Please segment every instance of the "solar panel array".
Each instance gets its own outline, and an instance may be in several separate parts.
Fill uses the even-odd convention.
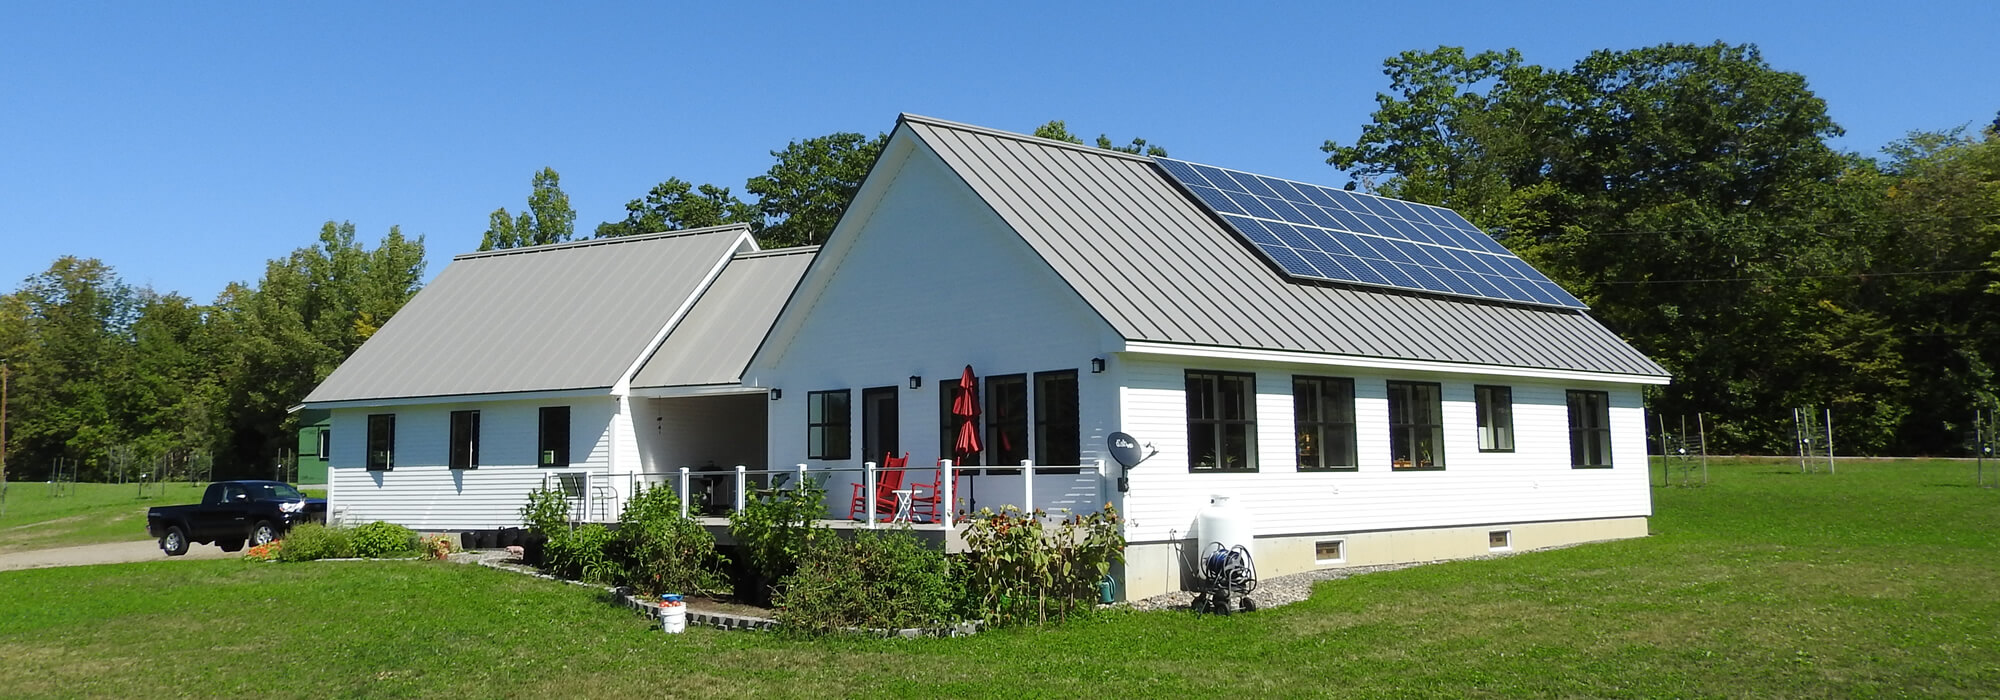
[[[1449,209],[1278,179],[1172,159],[1155,158],[1163,169],[1290,277],[1375,286],[1565,308],[1586,308],[1583,303]]]

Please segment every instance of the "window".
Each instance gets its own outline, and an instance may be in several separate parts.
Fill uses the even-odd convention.
[[[1316,563],[1340,563],[1344,561],[1344,540],[1328,540],[1315,542],[1315,557]]]
[[[475,410],[450,412],[449,465],[451,469],[471,469],[479,466],[480,412]]]
[[[843,460],[850,458],[850,410],[851,390],[841,390],[809,392],[807,397],[808,459]]]
[[[988,466],[1014,466],[1030,458],[1028,439],[1028,388],[1026,374],[990,376],[986,380],[986,414],[987,441],[984,445]],[[988,475],[1019,474],[1018,470],[986,470]]]
[[[1353,379],[1344,378],[1294,376],[1293,381],[1296,455],[1299,470],[1334,470],[1351,471],[1357,469]]]
[[[1489,549],[1497,551],[1511,549],[1511,530],[1495,530],[1489,532]]]
[[[1080,465],[1080,426],[1078,384],[1078,374],[1076,370],[1037,372],[1034,376],[1034,438],[1036,463],[1048,465]],[[1075,470],[1049,470],[1045,473],[1075,473]]]
[[[1608,392],[1569,390],[1567,396],[1572,464],[1573,468],[1607,468],[1611,466],[1610,431],[1608,424]]]
[[[1189,370],[1185,376],[1189,438],[1189,467],[1191,472],[1243,472],[1256,470],[1255,439],[1255,377],[1249,374]]]
[[[550,406],[539,408],[538,453],[538,464],[542,466],[567,466],[571,463],[570,440],[571,415],[569,406]]]
[[[331,432],[330,428],[321,428],[318,433],[317,438],[318,444],[317,455],[322,460],[330,460],[331,457],[330,450],[332,442],[330,436]]]
[[[954,377],[947,380],[938,380],[939,391],[940,441],[938,454],[945,458],[955,459],[955,464],[979,464],[980,452],[974,452],[961,456],[957,453],[957,440],[963,424],[970,423],[976,435],[980,426],[976,417],[958,415],[954,410],[954,403],[960,388],[960,378]]]
[[[368,470],[387,470],[394,467],[395,429],[395,414],[374,414],[367,417],[367,445],[366,466]]]
[[[1443,469],[1445,465],[1440,386],[1434,383],[1391,381],[1387,383],[1392,467],[1399,470]]]
[[[1514,452],[1514,434],[1511,410],[1511,387],[1476,385],[1474,390],[1479,450],[1483,452]]]

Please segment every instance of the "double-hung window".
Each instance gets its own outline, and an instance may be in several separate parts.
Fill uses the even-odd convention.
[[[850,458],[851,422],[851,390],[810,391],[807,397],[808,459],[843,460]]]
[[[1573,468],[1607,468],[1612,466],[1610,431],[1608,423],[1608,393],[1600,391],[1568,390],[1567,394],[1568,416],[1572,462]]]
[[[1020,462],[1030,458],[1030,445],[1028,441],[1028,382],[1025,374],[987,376],[985,397],[986,442],[983,446],[986,456],[986,464],[993,466],[1018,466]],[[987,475],[1011,475],[1019,473],[1018,469],[986,470]]]
[[[476,410],[464,410],[450,412],[449,445],[449,466],[453,469],[475,469],[479,464],[480,422],[480,412]]]
[[[1357,468],[1353,379],[1345,378],[1295,376],[1293,380],[1295,431],[1297,466],[1301,471],[1322,470],[1353,471]]]
[[[1189,467],[1191,472],[1239,472],[1256,471],[1255,378],[1253,374],[1189,370],[1185,375],[1188,431]]]
[[[395,414],[372,414],[367,417],[366,438],[366,468],[371,471],[385,471],[394,468],[395,430]]]
[[[1078,385],[1078,375],[1076,369],[1034,373],[1034,430],[1035,460],[1037,465],[1079,465],[1081,460],[1080,449],[1081,445]],[[1038,470],[1038,473],[1077,473],[1074,469],[1060,470]]]
[[[571,417],[570,406],[549,406],[538,409],[538,424],[537,463],[541,466],[569,466],[571,457],[570,450],[570,437]]]
[[[1445,463],[1440,385],[1435,383],[1400,381],[1387,381],[1392,468],[1400,470],[1444,469]]]
[[[1512,411],[1511,388],[1504,386],[1475,385],[1474,389],[1476,420],[1480,452],[1511,452],[1515,450]]]

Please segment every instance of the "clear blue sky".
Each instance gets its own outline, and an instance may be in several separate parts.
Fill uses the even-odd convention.
[[[1735,1],[1699,3],[1198,3],[1183,7],[1079,3],[682,3],[695,9],[567,3],[179,3],[22,3],[0,18],[0,290],[11,290],[63,253],[104,259],[130,282],[209,301],[229,280],[255,281],[267,260],[310,243],[324,220],[352,220],[371,242],[393,225],[427,238],[432,276],[456,253],[474,249],[494,207],[522,208],[535,169],[556,167],[586,232],[667,176],[736,188],[788,141],[837,131],[886,132],[904,111],[1022,132],[1059,117],[1081,136],[1144,137],[1187,159],[1331,185],[1346,179],[1323,163],[1322,141],[1354,139],[1386,84],[1380,62],[1399,51],[1443,45],[1521,49],[1530,62],[1562,68],[1594,49],[1719,40],[1758,43],[1773,66],[1803,73],[1847,132],[1839,147],[1870,154],[1910,130],[1986,124],[2000,108],[2000,3],[1775,3]]]

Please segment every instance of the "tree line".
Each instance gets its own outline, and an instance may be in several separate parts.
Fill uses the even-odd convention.
[[[1597,318],[1672,371],[1674,383],[1648,395],[1649,409],[1666,416],[1708,414],[1712,447],[1729,453],[1792,451],[1791,407],[1831,408],[1842,452],[1882,454],[1965,454],[1975,407],[1993,411],[2000,354],[2000,124],[1912,132],[1872,157],[1838,151],[1829,141],[1843,133],[1801,74],[1772,69],[1754,45],[1713,44],[1598,51],[1565,68],[1528,64],[1517,51],[1471,53],[1453,47],[1403,53],[1384,62],[1391,87],[1357,140],[1324,144],[1327,162],[1356,176],[1353,186],[1457,209],[1590,305]]]

